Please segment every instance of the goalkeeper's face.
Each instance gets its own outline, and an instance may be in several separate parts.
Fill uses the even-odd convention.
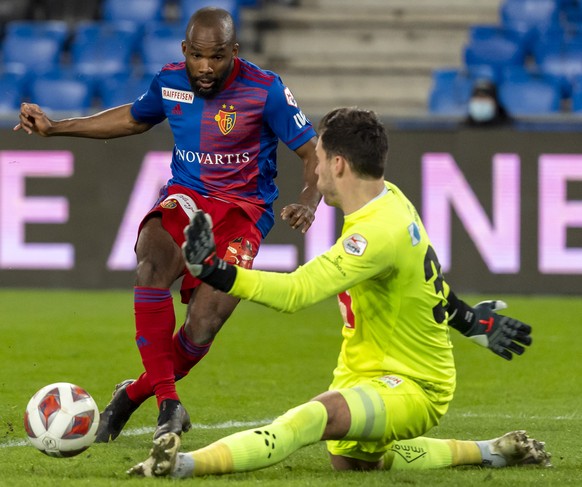
[[[195,95],[202,98],[211,98],[223,89],[226,80],[233,69],[234,59],[238,52],[238,44],[231,42],[220,28],[215,27],[193,29],[190,38],[182,42],[182,49],[186,64],[186,71],[190,84]]]

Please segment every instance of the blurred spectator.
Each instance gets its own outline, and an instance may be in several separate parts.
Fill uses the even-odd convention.
[[[20,20],[29,18],[32,13],[32,0],[0,0],[0,37],[4,36],[5,24],[8,22],[15,20]]]
[[[474,84],[468,106],[468,113],[463,125],[474,127],[494,127],[511,124],[512,120],[510,116],[500,102],[495,84],[489,80],[479,80]]]
[[[62,0],[34,0],[33,17],[36,20],[64,20],[70,25],[82,20],[94,20],[99,18],[102,0],[84,0],[80,1]]]

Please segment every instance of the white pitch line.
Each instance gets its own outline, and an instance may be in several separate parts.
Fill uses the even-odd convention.
[[[215,430],[231,428],[250,428],[271,423],[274,419],[272,418],[259,421],[229,421],[221,423],[211,424],[204,424],[192,423],[192,430]],[[123,431],[122,435],[129,436],[139,436],[153,433],[155,429],[154,427],[142,427],[140,428],[131,428]],[[30,444],[24,440],[12,440],[5,443],[0,443],[0,448],[5,448],[29,446]]]
[[[576,411],[567,415],[553,416],[544,416],[521,414],[523,415],[507,414],[486,414],[467,412],[451,412],[444,416],[449,418],[457,416],[468,418],[490,418],[520,420],[553,420],[557,421],[572,420],[578,420],[582,419]]]
[[[567,415],[551,416],[540,416],[500,414],[484,414],[468,412],[450,412],[444,418],[453,418],[456,416],[470,418],[496,418],[516,420],[532,420],[563,421],[578,420],[582,419],[576,412]],[[251,428],[271,423],[273,418],[256,421],[230,421],[212,424],[204,424],[192,423],[192,430],[216,430],[232,428]],[[123,431],[123,435],[128,436],[139,436],[154,433],[155,427],[142,427],[140,428],[131,428]],[[22,447],[30,445],[27,441],[21,440],[11,440],[4,443],[0,443],[0,448]]]

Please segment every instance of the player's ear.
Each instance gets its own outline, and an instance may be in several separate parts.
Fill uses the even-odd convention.
[[[238,55],[239,47],[240,47],[238,43],[235,43],[233,47],[232,53],[233,57],[237,57]]]
[[[185,40],[182,40],[181,45],[182,50],[182,54],[186,57],[187,45]]]
[[[336,176],[341,176],[345,173],[347,165],[348,165],[347,161],[343,156],[337,155],[333,157],[333,171]]]

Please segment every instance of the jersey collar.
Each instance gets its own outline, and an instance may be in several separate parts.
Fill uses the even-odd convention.
[[[226,80],[223,89],[225,89],[229,87],[238,75],[240,71],[240,59],[237,57],[234,58],[234,63],[232,71]]]

